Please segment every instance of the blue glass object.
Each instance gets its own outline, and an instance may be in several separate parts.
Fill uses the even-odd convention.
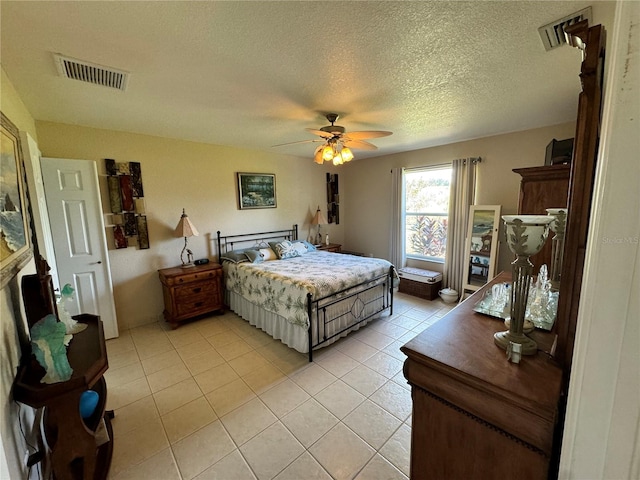
[[[79,408],[82,419],[88,419],[94,413],[99,401],[99,397],[98,393],[92,390],[88,390],[83,392],[80,398],[80,403]]]

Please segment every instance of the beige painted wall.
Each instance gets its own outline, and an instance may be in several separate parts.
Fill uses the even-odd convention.
[[[300,238],[308,238],[311,219],[318,205],[326,209],[326,174],[331,168],[314,164],[311,159],[128,133],[37,121],[39,144],[43,157],[96,160],[98,167],[103,199],[103,211],[108,212],[104,158],[112,158],[118,161],[138,161],[141,165],[151,249],[141,251],[135,247],[118,250],[112,248],[111,228],[107,227],[107,238],[119,328],[125,329],[158,320],[164,310],[157,269],[179,265],[183,239],[173,237],[183,207],[201,235],[188,240],[195,259],[206,257],[216,259],[215,240],[218,229],[224,235],[289,228],[297,222]],[[276,173],[277,209],[239,210],[237,206],[236,172]],[[342,241],[344,224],[323,227],[335,241]],[[105,215],[105,224],[111,223],[111,215]]]
[[[389,258],[391,210],[391,169],[397,167],[413,167],[445,164],[456,158],[482,157],[482,161],[478,168],[476,200],[477,205],[502,205],[502,214],[517,213],[520,177],[511,170],[516,168],[544,165],[546,145],[554,138],[559,140],[574,137],[575,122],[559,125],[500,135],[370,159],[352,161],[343,170],[343,218],[346,226],[344,243],[346,248],[384,258]],[[498,267],[497,271],[508,270],[512,257],[507,247],[501,242]],[[413,261],[416,266],[442,271],[442,264]]]
[[[17,420],[20,411],[11,398],[11,388],[21,353],[18,331],[27,331],[20,287],[20,283],[22,275],[35,273],[35,262],[31,260],[8,285],[0,291],[0,447],[0,478],[26,478],[27,469],[22,467],[24,454],[27,450],[27,446],[21,434]],[[0,109],[17,128],[28,132],[33,138],[37,138],[34,120],[22,101],[4,70],[2,68],[0,83]],[[24,406],[21,411],[25,434],[33,441],[33,422],[34,414],[31,408]]]

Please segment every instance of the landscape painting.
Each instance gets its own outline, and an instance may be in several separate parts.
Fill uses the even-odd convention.
[[[275,174],[242,173],[238,173],[238,183],[239,209],[276,208],[276,197]]]
[[[21,156],[18,132],[17,128],[3,115],[1,116],[0,161],[0,262],[2,274],[1,286],[3,287],[9,279],[15,275],[31,256],[28,234],[28,219],[25,207],[25,197]]]

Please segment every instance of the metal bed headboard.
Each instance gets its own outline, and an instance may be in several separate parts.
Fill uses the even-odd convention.
[[[298,225],[294,223],[293,228],[273,231],[233,235],[221,236],[221,232],[217,230],[217,247],[218,263],[221,263],[221,258],[222,254],[233,250],[237,248],[247,248],[271,241],[280,240],[287,240],[292,241],[298,239]]]

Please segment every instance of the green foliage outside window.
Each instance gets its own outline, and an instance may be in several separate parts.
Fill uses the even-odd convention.
[[[413,171],[405,173],[405,244],[406,254],[410,256],[434,258],[444,260],[446,251],[449,200],[451,176],[451,167],[430,169]]]
[[[407,253],[411,255],[440,258],[444,260],[446,249],[448,217],[436,216],[415,215],[417,216],[407,217],[407,229],[409,238],[407,244]]]

